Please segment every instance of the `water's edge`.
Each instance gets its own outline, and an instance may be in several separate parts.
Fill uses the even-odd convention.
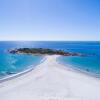
[[[75,66],[68,63],[65,63],[58,58],[62,57],[63,56],[59,56],[56,60],[58,63],[65,66],[65,68],[68,68],[69,70],[76,71],[76,72],[84,74],[92,77],[100,79],[100,75],[99,74],[95,74],[91,72],[87,71],[83,69],[84,70],[80,69],[82,68],[74,67]]]
[[[9,75],[4,77],[0,79],[0,83],[10,80],[14,79],[15,78],[19,77],[29,72],[30,72],[36,68],[36,66],[41,65],[39,64],[43,63],[46,59],[45,55],[38,63],[30,65],[28,68],[22,71],[15,74]],[[35,66],[35,67],[34,68],[34,66]]]

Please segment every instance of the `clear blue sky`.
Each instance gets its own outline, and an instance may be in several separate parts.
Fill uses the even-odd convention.
[[[89,40],[100,41],[100,0],[0,0],[0,40],[67,40],[65,41],[70,40]]]

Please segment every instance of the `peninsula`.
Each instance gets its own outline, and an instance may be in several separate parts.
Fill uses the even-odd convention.
[[[82,73],[72,69],[67,65],[67,66],[64,65],[59,63],[56,59],[60,56],[57,55],[46,55],[46,60],[40,64],[35,67],[34,70],[29,71],[29,72],[24,74],[19,77],[14,78],[4,82],[0,83],[0,100],[100,100],[100,80],[98,79]]]

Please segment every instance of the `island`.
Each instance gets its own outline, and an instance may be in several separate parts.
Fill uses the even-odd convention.
[[[16,49],[12,49],[8,50],[9,52],[10,53],[15,54],[19,53],[30,54],[38,54],[36,55],[40,54],[45,55],[47,54],[48,55],[56,55],[69,56],[83,56],[83,54],[79,53],[67,52],[63,50],[58,50],[45,48],[18,48]]]

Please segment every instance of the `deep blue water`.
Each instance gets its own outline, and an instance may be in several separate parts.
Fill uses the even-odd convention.
[[[84,57],[60,57],[59,60],[60,61],[66,64],[70,64],[74,66],[72,67],[83,69],[81,70],[85,70],[91,72],[95,74],[100,74],[100,42],[69,42],[64,41],[64,42],[59,41],[57,42],[48,42],[50,41],[45,42],[39,41],[41,42],[29,42],[25,41],[21,42],[9,42],[5,41],[7,42],[0,42],[0,76],[3,76],[8,74],[6,73],[13,72],[19,72],[26,69],[29,65],[38,63],[43,58],[39,56],[28,55],[22,54],[19,55],[15,54],[17,55],[10,54],[6,51],[11,48],[27,47],[44,48],[58,49],[62,49],[66,51],[75,52],[79,52],[87,55]]]

